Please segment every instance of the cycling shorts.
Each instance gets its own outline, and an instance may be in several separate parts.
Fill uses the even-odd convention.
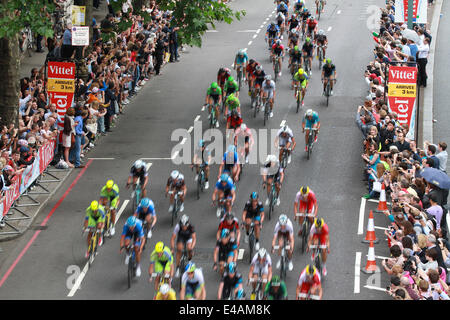
[[[136,247],[140,247],[141,245],[140,238],[137,238],[137,237],[133,235],[135,234],[128,235],[128,233],[125,237],[125,240],[127,240],[131,241],[132,238],[134,238],[134,244]]]
[[[301,212],[312,213],[314,210],[315,209],[314,202],[310,201],[311,202],[300,201],[299,206],[299,212]]]
[[[328,235],[322,234],[313,234],[312,237],[312,243],[314,243],[317,238],[319,242],[318,243],[319,245],[323,245],[326,244],[326,236]]]
[[[261,275],[268,275],[269,271],[269,265],[266,263],[264,267],[262,269],[259,263],[254,264],[253,275],[258,275],[260,272],[261,270]]]
[[[178,236],[177,239],[177,243],[181,243],[186,244],[188,243],[191,244],[193,240],[192,237],[186,238],[188,237],[184,237]]]
[[[247,212],[245,218],[246,219],[250,219],[255,220],[260,222],[261,220],[261,215],[258,213],[256,216]]]
[[[185,293],[185,297],[188,298],[193,297],[195,292],[199,291],[202,288],[198,281],[194,283],[187,282],[186,284]]]
[[[90,228],[94,228],[96,227],[98,223],[104,223],[105,221],[105,217],[103,216],[101,216],[96,219],[94,218],[90,215],[88,219],[88,227]]]
[[[234,250],[229,250],[231,251],[227,252],[219,248],[219,262],[225,261],[225,262],[227,261],[229,257],[234,257]]]
[[[210,98],[213,99],[214,104],[218,104],[219,98],[221,96],[217,95],[210,95]]]
[[[106,196],[102,196],[99,198],[103,199],[107,198],[110,203],[110,209],[117,209],[117,204],[119,200],[119,197],[113,196],[110,197]]]
[[[156,260],[154,264],[155,264],[155,267],[154,272],[159,273],[163,273],[163,271],[166,272],[170,272],[171,266],[172,264],[167,261],[162,261]]]

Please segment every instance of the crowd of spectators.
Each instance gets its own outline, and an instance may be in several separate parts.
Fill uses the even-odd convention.
[[[77,61],[84,60],[87,71],[87,77],[76,76],[76,87],[73,104],[68,108],[64,117],[60,117],[56,111],[56,105],[50,102],[46,86],[45,67],[31,69],[31,76],[20,79],[20,91],[18,128],[13,124],[2,127],[0,134],[0,167],[1,173],[0,182],[2,197],[15,178],[20,175],[26,166],[32,164],[38,148],[48,139],[55,139],[58,135],[58,124],[64,124],[62,135],[62,143],[57,143],[56,155],[53,164],[60,168],[83,168],[82,161],[84,153],[94,146],[97,138],[110,132],[119,114],[123,113],[123,109],[154,74],[159,75],[161,67],[165,63],[179,61],[177,27],[171,27],[171,12],[161,11],[153,0],[143,9],[151,15],[152,21],[145,24],[142,17],[134,15],[131,0],[124,3],[121,11],[113,12],[112,7],[108,6],[109,12],[101,22],[93,21],[93,44],[89,47],[72,47],[71,42],[71,26],[69,22],[62,37],[46,38],[45,42],[48,49],[47,61]],[[125,14],[133,21],[131,28],[123,32],[118,32],[117,25]],[[108,41],[102,41],[102,32],[111,36]],[[0,221],[0,227],[5,225]]]
[[[447,273],[450,263],[447,223],[446,219],[448,190],[440,188],[421,177],[421,169],[431,167],[446,173],[447,161],[447,144],[443,140],[435,144],[425,141],[421,149],[415,141],[408,139],[407,135],[409,128],[407,124],[400,124],[397,113],[389,111],[387,103],[386,75],[391,62],[400,62],[396,65],[411,65],[417,62],[419,73],[418,84],[426,84],[426,74],[420,65],[421,52],[428,52],[431,38],[426,30],[420,26],[414,26],[420,40],[417,44],[401,34],[407,25],[394,23],[392,4],[388,4],[386,9],[382,10],[381,26],[379,34],[374,34],[377,43],[374,53],[374,58],[367,67],[365,78],[368,85],[369,94],[363,105],[358,107],[356,115],[356,122],[363,135],[363,150],[362,159],[365,166],[364,176],[369,192],[363,197],[378,199],[383,185],[386,193],[391,200],[392,209],[384,212],[390,223],[387,234],[391,258],[382,261],[382,267],[391,277],[388,293],[396,299],[430,300],[449,299],[449,278]]]

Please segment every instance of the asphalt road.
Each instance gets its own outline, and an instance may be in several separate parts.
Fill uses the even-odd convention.
[[[273,0],[239,0],[232,3],[234,9],[245,9],[247,14],[243,19],[230,25],[218,23],[216,32],[209,32],[204,36],[203,48],[188,48],[180,63],[172,64],[162,71],[163,75],[154,79],[142,89],[120,118],[118,126],[87,156],[91,158],[115,158],[111,160],[93,160],[69,193],[65,194],[80,171],[74,171],[44,208],[34,224],[39,225],[61,198],[66,196],[53,213],[46,229],[37,233],[32,229],[2,253],[0,275],[5,281],[0,288],[0,299],[66,299],[77,276],[77,271],[85,266],[84,254],[86,246],[81,230],[85,207],[96,197],[108,178],[120,183],[122,204],[131,194],[124,187],[130,166],[138,158],[170,158],[175,143],[169,140],[174,129],[187,129],[194,125],[194,120],[198,115],[206,128],[206,112],[201,112],[206,87],[213,81],[220,66],[230,67],[239,48],[247,48],[249,57],[258,60],[273,75],[264,38],[267,22],[273,18]],[[296,114],[285,60],[282,79],[277,82],[277,97],[273,119],[269,119],[268,127],[276,130],[284,119],[292,129],[299,145],[287,170],[287,175],[281,194],[281,205],[275,209],[275,217],[265,223],[262,233],[262,246],[269,248],[277,216],[285,212],[292,220],[294,199],[300,185],[308,184],[318,196],[319,212],[329,226],[331,235],[331,253],[328,260],[328,278],[323,282],[324,299],[383,299],[388,297],[382,292],[363,288],[368,278],[361,274],[359,294],[355,294],[355,252],[361,252],[364,264],[368,246],[361,243],[362,235],[357,235],[361,196],[366,190],[362,181],[361,134],[354,122],[354,112],[367,93],[362,73],[370,58],[373,43],[366,22],[366,8],[370,5],[382,6],[385,1],[377,0],[356,1],[346,0],[329,0],[319,24],[320,28],[326,31],[329,41],[328,55],[337,67],[338,80],[328,108],[323,97],[317,60],[313,64],[313,76],[305,101],[305,108]],[[210,200],[212,187],[196,201],[194,175],[187,165],[176,166],[168,159],[151,160],[149,195],[155,203],[159,220],[150,242],[153,246],[159,240],[169,243],[172,231],[167,201],[163,192],[168,175],[175,168],[185,175],[188,187],[185,211],[197,229],[197,248],[194,262],[203,269],[208,299],[216,299],[219,275],[212,271],[212,256],[218,222]],[[154,287],[147,284],[150,247],[144,251],[142,265],[143,274],[128,291],[123,254],[119,256],[119,240],[121,229],[131,210],[129,203],[117,224],[116,236],[104,244],[73,298],[78,299],[152,299]],[[318,111],[322,123],[320,137],[310,161],[306,159],[300,121],[306,107]],[[240,220],[244,204],[253,190],[262,193],[259,165],[247,165],[237,188],[237,200],[233,208]],[[301,255],[298,245],[294,255],[294,270],[287,275],[287,285],[290,299],[295,296],[295,284],[301,271],[310,260],[308,255]],[[241,99],[243,117],[249,128],[262,129],[262,113],[254,120],[250,107],[250,99],[244,90]],[[245,249],[244,258],[238,262],[238,268],[246,281],[249,268],[247,245],[242,241],[240,249]],[[388,255],[386,243],[382,241],[376,248],[376,255]],[[386,226],[387,220],[382,216],[375,216],[375,225]],[[212,167],[212,178],[217,175],[218,165]],[[382,274],[381,288],[386,286],[386,275]],[[367,203],[367,210],[377,206],[373,203]],[[307,7],[313,7],[313,0],[308,0]],[[377,229],[377,236],[383,239],[382,233]],[[279,258],[272,256],[274,265]],[[21,260],[14,264],[20,254]],[[3,277],[10,270],[8,277]]]

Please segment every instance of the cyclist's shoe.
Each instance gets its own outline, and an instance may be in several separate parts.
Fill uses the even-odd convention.
[[[281,259],[279,259],[276,265],[276,268],[279,269],[281,265]]]
[[[289,261],[288,267],[289,271],[292,271],[293,269],[293,265],[292,261]]]
[[[221,213],[221,209],[219,207],[216,211],[216,216],[219,217],[220,217]]]
[[[269,204],[269,198],[267,198],[265,204],[267,207]]]
[[[178,267],[177,266],[175,276],[176,278],[180,277],[180,268]]]
[[[282,76],[282,72],[280,71],[279,73],[279,77],[281,77]]]
[[[114,236],[115,232],[115,226],[112,226],[111,230],[110,231],[110,235],[113,236]]]
[[[248,156],[246,156],[245,159],[245,163],[248,164],[249,162]]]
[[[260,247],[259,242],[258,240],[255,245],[255,250],[258,251]]]
[[[209,181],[205,181],[205,189],[206,191],[209,187]]]
[[[147,236],[147,237],[149,240],[152,236],[152,232],[153,231],[149,230]]]
[[[333,95],[333,90],[331,90],[330,94]]]
[[[309,151],[307,150],[307,146],[305,146],[305,152]]]
[[[316,58],[319,59],[319,55],[316,55]]]
[[[127,254],[125,260],[125,264],[128,265],[130,257],[132,256]]]
[[[323,276],[326,276],[327,274],[327,270],[325,266],[323,266],[322,272]]]
[[[314,142],[316,143],[318,139],[317,135],[316,134]]]
[[[168,211],[169,212],[171,212],[173,209],[173,205],[170,205]]]
[[[216,128],[219,128],[219,121],[216,121]]]
[[[251,91],[249,90],[248,92],[248,96],[251,96]]]
[[[198,180],[198,175],[195,175],[194,180],[196,183]]]
[[[276,205],[279,206],[280,204],[280,199],[278,197]]]
[[[103,236],[100,236],[99,239],[99,246],[102,246],[103,244]]]
[[[89,256],[89,250],[87,250],[85,254],[85,255],[86,260]]]
[[[270,115],[268,116],[273,117],[273,112],[270,112]]]
[[[302,107],[304,107],[304,101],[302,101]]]
[[[180,212],[183,212],[184,210],[184,203],[182,203],[180,207]]]
[[[138,265],[136,269],[136,277],[140,277],[141,276],[141,272],[140,265]]]
[[[288,158],[288,164],[292,163],[291,162],[291,155],[289,155]]]

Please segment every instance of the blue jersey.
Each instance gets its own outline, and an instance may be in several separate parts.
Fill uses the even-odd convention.
[[[221,191],[231,191],[236,189],[236,188],[231,177],[228,177],[228,178],[227,182],[225,186],[223,185],[222,184],[220,180],[216,183],[216,189],[220,190]]]
[[[229,152],[230,151],[228,151],[224,153],[223,159],[223,163],[226,165],[234,165],[238,163],[238,155],[236,151],[234,151],[233,159],[231,159],[231,154],[228,158]]]
[[[306,115],[303,119],[303,123],[305,123],[305,128],[311,128],[312,126],[313,125],[319,122],[320,122],[319,116],[318,116],[317,112],[313,112],[312,119],[307,119]]]
[[[249,60],[248,57],[247,53],[244,53],[244,55],[242,57],[238,55],[236,57],[236,63],[237,65],[242,64],[243,64]]]
[[[280,29],[278,25],[277,26],[276,24],[274,29],[271,28],[271,25],[269,25],[267,29],[267,32],[271,35],[275,36],[276,34],[276,33],[280,32]]]
[[[142,221],[138,219],[137,220],[136,224],[133,230],[130,230],[129,226],[126,223],[123,229],[122,236],[125,236],[126,238],[130,238],[134,236],[136,240],[142,237],[144,237]]]
[[[286,3],[282,2],[278,5],[277,10],[277,12],[287,12],[288,10],[288,5],[287,7]]]
[[[148,214],[152,214],[150,215],[155,216],[156,214],[155,207],[154,209],[154,204],[152,200],[150,200],[150,204],[147,212],[144,212],[144,207],[140,205],[137,207],[136,212],[136,213],[141,214],[141,213],[146,215]]]

